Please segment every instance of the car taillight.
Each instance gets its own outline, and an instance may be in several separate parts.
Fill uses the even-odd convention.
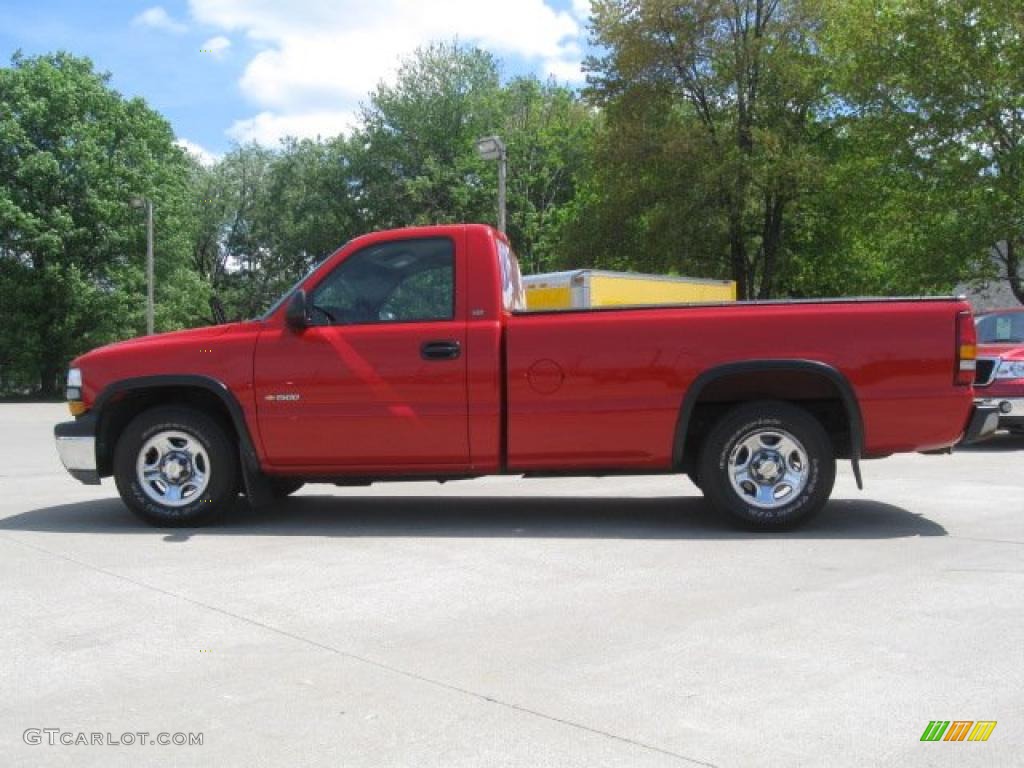
[[[971,386],[975,379],[977,349],[977,336],[972,314],[968,311],[961,311],[957,317],[957,349],[955,379],[955,385]]]

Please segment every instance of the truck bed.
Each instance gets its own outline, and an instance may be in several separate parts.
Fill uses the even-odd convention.
[[[593,468],[619,466],[650,468],[671,465],[676,424],[684,394],[691,391],[698,378],[724,366],[763,361],[811,361],[831,368],[848,382],[860,407],[865,425],[862,450],[865,456],[944,447],[956,441],[973,404],[970,390],[954,385],[953,343],[957,313],[965,305],[955,297],[917,297],[909,298],[855,298],[557,310],[513,313],[506,327],[508,386],[508,463],[511,468],[526,470],[553,468],[572,458]],[[815,401],[839,396],[797,375],[769,383],[752,379],[747,392],[742,375],[738,374],[714,396],[722,402],[754,397]]]

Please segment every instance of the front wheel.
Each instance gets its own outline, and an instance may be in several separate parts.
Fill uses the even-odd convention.
[[[738,406],[728,413],[714,426],[703,447],[700,463],[701,488],[714,507],[749,527],[761,530],[785,530],[804,522],[820,510],[829,499],[835,480],[835,459],[831,442],[820,422],[802,408],[779,401],[759,401]]]
[[[120,495],[130,509],[148,523],[159,526],[198,526],[216,519],[237,495],[238,473],[237,450],[222,425],[204,413],[187,407],[167,406],[144,411],[125,428],[117,443],[114,458],[114,477]]]

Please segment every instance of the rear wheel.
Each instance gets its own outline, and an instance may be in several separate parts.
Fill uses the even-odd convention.
[[[145,411],[134,419],[123,431],[116,446],[114,460],[114,477],[120,495],[130,509],[148,523],[160,526],[195,526],[207,523],[218,517],[237,495],[238,475],[237,450],[221,425],[206,414],[187,407],[167,406]]]
[[[779,401],[759,401],[738,406],[728,413],[714,426],[701,451],[700,476],[702,490],[714,507],[747,526],[761,530],[785,530],[804,522],[821,509],[827,501],[834,485],[835,461],[832,445],[828,435],[817,419],[799,407]]]

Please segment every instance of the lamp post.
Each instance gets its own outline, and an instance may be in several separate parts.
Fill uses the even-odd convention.
[[[147,295],[146,314],[147,334],[151,336],[154,332],[154,258],[153,235],[153,202],[149,198],[132,198],[132,205],[136,208],[145,208],[146,215],[147,250],[146,263]]]
[[[476,145],[479,156],[486,161],[498,160],[498,230],[504,233],[506,229],[506,193],[507,159],[506,147],[500,138],[495,135],[478,140]]]

